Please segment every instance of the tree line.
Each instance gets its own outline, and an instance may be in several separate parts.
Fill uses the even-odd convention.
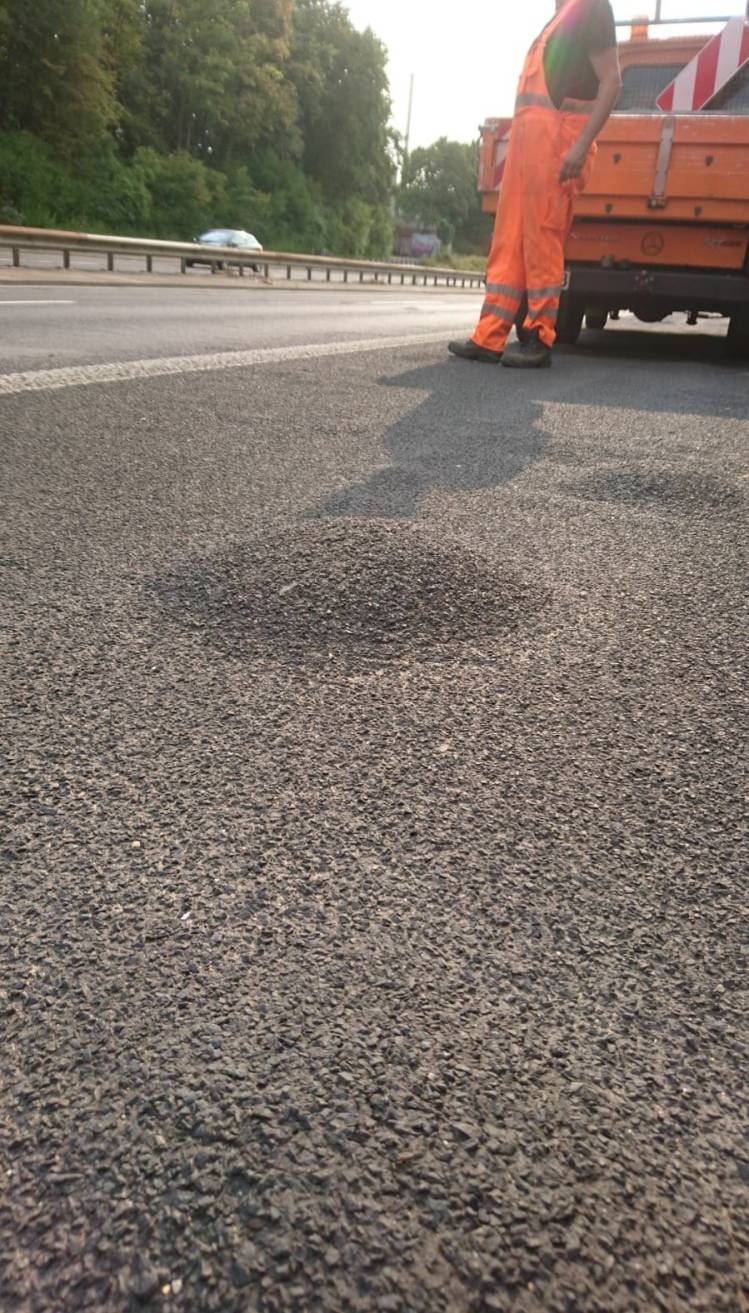
[[[36,0],[0,0],[0,221],[190,239],[209,226],[251,228],[267,247],[384,258],[390,253],[399,142],[391,127],[385,48],[371,30],[357,31],[343,5],[332,0]],[[446,162],[439,142],[437,154],[457,175],[464,205],[455,201],[455,180],[441,189],[413,152],[398,197],[399,209],[427,224],[439,223],[442,237],[452,240],[476,218],[475,171],[457,151]]]

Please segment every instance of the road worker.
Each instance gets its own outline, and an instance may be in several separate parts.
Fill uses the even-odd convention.
[[[556,13],[532,45],[521,73],[486,278],[486,295],[478,325],[468,342],[449,342],[449,351],[462,358],[520,368],[550,366],[564,272],[564,249],[571,225],[575,195],[584,189],[592,170],[596,139],[618,99],[621,87],[614,18],[609,0],[556,0]],[[528,310],[523,326],[523,342],[505,349],[506,339],[527,294]]]

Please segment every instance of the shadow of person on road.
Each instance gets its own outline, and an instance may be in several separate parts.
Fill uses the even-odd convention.
[[[509,483],[541,456],[551,437],[543,427],[544,406],[551,404],[590,406],[610,412],[611,431],[615,434],[624,414],[631,411],[740,419],[746,417],[745,380],[747,366],[728,357],[724,340],[714,335],[620,330],[583,333],[577,347],[556,347],[555,369],[518,374],[497,367],[446,359],[378,380],[381,386],[422,392],[424,400],[395,423],[384,439],[384,463],[367,477],[334,494],[309,513],[313,517],[414,518],[425,494],[440,489],[452,493],[469,492]],[[723,386],[716,384],[716,370],[720,370]],[[637,378],[633,378],[632,363],[637,362]],[[582,426],[590,422],[581,414]]]
[[[498,367],[445,360],[378,380],[381,386],[413,390],[426,394],[421,404],[403,416],[389,431],[384,442],[389,465],[373,470],[368,478],[334,494],[312,512],[312,516],[403,519],[415,516],[423,494],[441,488],[452,492],[467,492],[504,484],[515,478],[541,454],[547,438],[539,424],[543,408],[536,389],[514,399],[515,404],[505,412]]]

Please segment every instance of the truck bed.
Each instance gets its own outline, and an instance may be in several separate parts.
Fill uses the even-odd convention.
[[[589,186],[576,205],[581,217],[643,219],[649,221],[692,221],[749,224],[749,115],[688,114],[613,114],[599,137],[597,158]],[[497,210],[499,162],[506,150],[507,120],[489,119],[483,127],[479,186],[487,212]]]
[[[623,261],[662,266],[738,271],[744,266],[749,242],[749,115],[701,114],[666,115],[655,113],[613,114],[599,138],[597,158],[588,189],[577,199],[574,224],[567,247],[568,261],[617,264]],[[491,119],[483,127],[479,186],[486,211],[496,210],[502,159],[506,153],[509,120]]]

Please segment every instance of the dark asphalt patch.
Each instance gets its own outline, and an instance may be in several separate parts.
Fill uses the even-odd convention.
[[[586,479],[575,484],[571,490],[584,498],[609,501],[626,505],[671,509],[686,514],[698,514],[705,509],[734,509],[742,496],[732,485],[715,477],[669,471],[641,473],[622,471]]]
[[[408,653],[411,659],[432,660],[454,653],[455,645],[511,632],[543,604],[543,590],[523,582],[515,572],[500,572],[478,552],[461,544],[442,540],[423,526],[351,519],[307,522],[272,533],[205,560],[193,561],[153,584],[153,591],[175,619],[197,631],[201,638],[228,655],[250,659],[262,656],[300,664],[378,665]]]

